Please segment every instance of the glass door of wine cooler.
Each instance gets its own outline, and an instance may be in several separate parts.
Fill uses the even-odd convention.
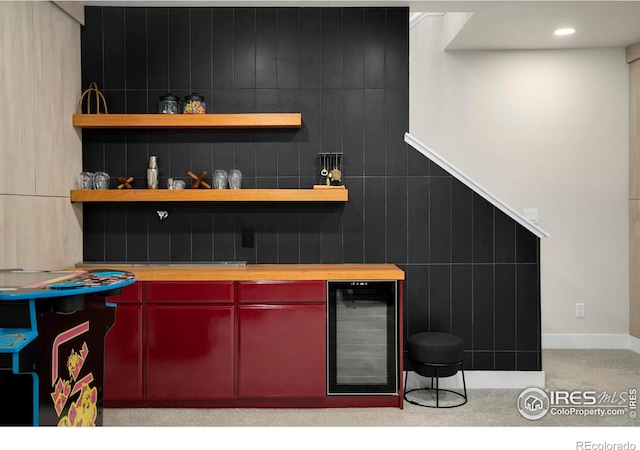
[[[378,394],[397,394],[398,357],[397,352],[397,281],[329,281],[327,311],[328,362],[327,375],[329,395]]]

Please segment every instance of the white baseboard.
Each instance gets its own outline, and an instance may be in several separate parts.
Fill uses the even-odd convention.
[[[640,353],[640,339],[630,335],[599,334],[593,335],[563,334],[544,334],[542,338],[542,349],[627,349]],[[545,371],[465,371],[466,388],[471,389],[525,389],[531,387],[545,388]],[[448,389],[462,389],[462,377],[459,371],[455,376],[439,379],[439,386]],[[409,375],[407,388],[409,389],[427,386],[430,380],[411,372]]]
[[[523,389],[531,387],[545,388],[545,371],[465,371],[465,380],[467,389]],[[459,371],[455,376],[439,379],[439,387],[449,389],[462,389],[463,386],[461,373]],[[422,377],[410,371],[406,388],[410,389],[427,386],[431,379]]]
[[[626,334],[542,334],[542,349],[630,349],[640,353],[638,349],[640,345],[636,344],[635,350],[631,344],[631,340],[634,339],[640,342],[638,339]]]
[[[640,353],[640,339],[637,338],[633,336],[630,336],[629,340],[630,346],[629,345],[630,350],[632,350],[638,353]]]

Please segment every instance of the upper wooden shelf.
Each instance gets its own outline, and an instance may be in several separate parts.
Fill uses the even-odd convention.
[[[146,189],[72,190],[70,194],[70,200],[77,203],[92,202],[176,202],[248,201],[260,202],[265,201],[283,202],[288,201],[304,202],[315,201],[329,201],[344,202],[348,201],[348,189],[336,189],[184,189],[178,190],[156,189]]]
[[[73,126],[81,128],[300,128],[302,124],[301,113],[258,113],[254,114],[73,114]]]

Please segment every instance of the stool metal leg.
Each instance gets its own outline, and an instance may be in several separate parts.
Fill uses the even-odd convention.
[[[462,361],[450,364],[429,364],[421,363],[432,368],[435,372],[435,376],[430,377],[431,379],[431,388],[421,388],[409,389],[407,388],[408,382],[408,369],[405,373],[405,382],[403,390],[403,397],[405,401],[418,406],[434,408],[451,408],[461,406],[467,403],[467,396],[466,381],[463,368],[462,370]],[[451,389],[442,389],[442,391],[449,392],[463,399],[462,403],[446,406],[440,406],[439,398],[440,390],[439,384],[440,372],[440,367],[450,367],[453,366],[458,366],[462,376],[463,384],[463,394]],[[427,390],[434,390],[433,378],[436,379],[435,385],[436,405],[434,406],[417,402],[407,398],[407,394],[414,391]]]
[[[439,408],[439,377],[438,368],[436,365],[435,369],[436,375],[436,408]]]
[[[406,398],[407,387],[407,383],[409,370],[406,370],[405,373],[405,380],[403,390],[403,398]]]
[[[465,404],[467,401],[467,396],[466,383],[465,378],[464,371],[461,366],[460,370],[462,374],[463,384],[464,396]]]

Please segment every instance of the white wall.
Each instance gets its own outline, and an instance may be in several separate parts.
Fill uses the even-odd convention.
[[[74,174],[80,174],[82,145],[79,132],[72,127],[71,120],[81,91],[80,68],[80,24],[51,2],[0,2],[0,96],[3,100],[3,106],[0,110],[0,268],[19,267],[30,269],[60,269],[69,267],[82,259],[82,233],[81,208],[70,203],[69,192],[73,184]]]
[[[410,133],[453,164],[514,209],[539,208],[539,225],[552,236],[542,240],[541,261],[542,334],[629,334],[628,220],[628,70],[623,49],[455,52],[442,51],[443,18],[428,17],[410,30]],[[575,318],[575,305],[585,302],[586,318]]]

